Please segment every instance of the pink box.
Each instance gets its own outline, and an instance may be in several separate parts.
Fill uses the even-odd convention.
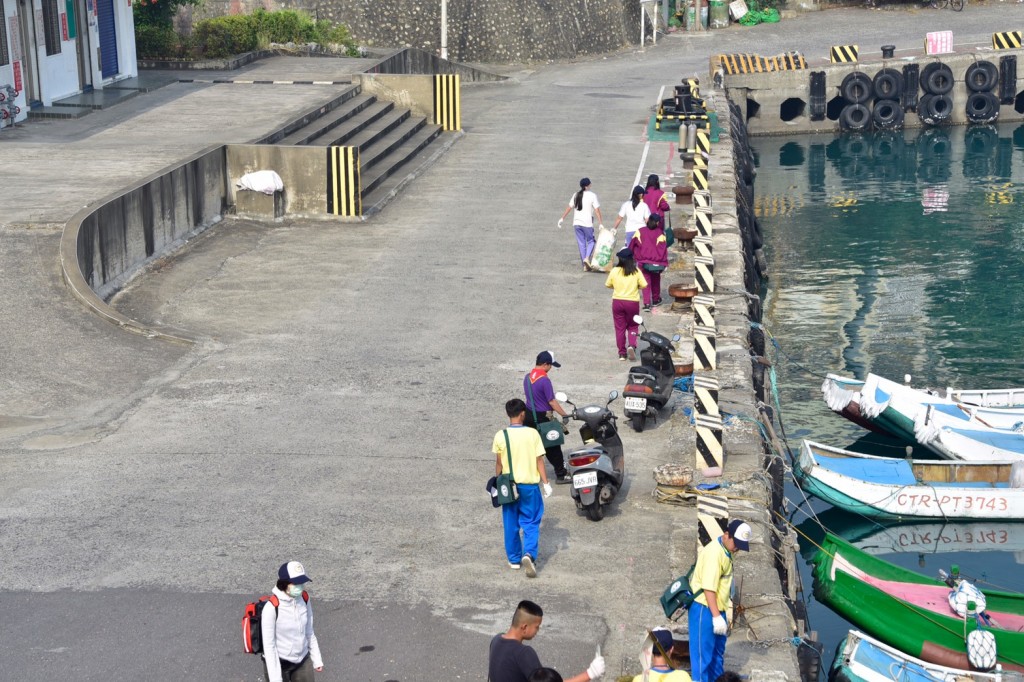
[[[937,32],[931,32],[926,34],[925,47],[927,55],[949,54],[953,52],[952,31],[941,31]]]

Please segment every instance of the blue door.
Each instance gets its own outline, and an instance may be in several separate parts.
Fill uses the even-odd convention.
[[[101,74],[103,78],[109,78],[119,74],[116,30],[113,0],[97,0],[99,37],[101,57]]]

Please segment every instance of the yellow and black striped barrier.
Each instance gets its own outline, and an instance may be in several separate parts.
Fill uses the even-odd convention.
[[[708,172],[706,168],[695,168],[693,170],[693,186],[695,190],[709,190]]]
[[[708,237],[712,236],[713,213],[710,206],[706,207],[698,206],[695,211],[695,223],[699,236]],[[696,190],[693,196],[697,196]]]
[[[362,205],[361,172],[359,148],[354,146],[332,146],[327,148],[327,214],[351,217],[358,217],[362,215]]]
[[[681,124],[689,122],[696,123],[706,129],[710,126],[707,114],[665,114],[663,108],[659,108],[658,112],[655,117],[655,129],[660,131],[662,121],[679,121]]]
[[[727,531],[729,519],[729,504],[728,497],[724,495],[703,495],[697,494],[698,540],[698,550],[706,546],[717,539]]]
[[[694,374],[694,408],[697,415],[716,415],[720,416],[719,403],[719,382],[713,377],[701,373]]]
[[[714,262],[713,258],[698,256],[694,257],[695,276],[697,287],[699,293],[714,293],[715,288],[714,279]]]
[[[695,251],[695,255],[707,258],[713,258],[713,238],[699,235],[692,240]]]
[[[802,70],[808,68],[805,58],[798,52],[793,51],[770,57],[747,53],[733,54],[721,54],[716,57],[726,75],[783,71]]]
[[[461,95],[460,76],[452,74],[434,75],[434,122],[447,132],[461,130]]]
[[[830,47],[830,63],[853,63],[859,61],[859,49],[858,45],[841,45]]]
[[[712,205],[711,192],[704,190],[700,190],[698,191],[694,191],[692,195],[692,202],[696,209],[711,209]]]
[[[698,551],[723,535],[727,531],[729,520],[729,502],[727,497],[723,495],[701,495],[697,494],[698,542]]]
[[[711,149],[710,132],[706,130],[702,130],[698,129],[696,136],[696,150],[709,156],[711,153]]]
[[[717,369],[716,329],[711,327],[695,326],[693,330],[694,350],[694,368],[697,370],[708,371]]]
[[[997,50],[1014,49],[1022,47],[1022,37],[1024,34],[1022,31],[1008,31],[1006,32],[997,32],[992,34],[992,47]]]
[[[722,418],[717,415],[696,415],[694,421],[696,440],[696,448],[695,467],[703,472],[714,470],[721,472],[724,462],[724,454],[722,424]]]
[[[694,313],[694,324],[700,326],[714,328],[716,327],[714,315],[715,305],[715,300],[713,296],[702,294],[698,294],[692,300],[692,305]]]
[[[707,156],[703,153],[695,150],[693,157],[693,164],[694,168],[707,170],[708,166],[708,161]]]

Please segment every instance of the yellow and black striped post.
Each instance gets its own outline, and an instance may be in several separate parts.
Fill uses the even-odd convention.
[[[705,129],[698,129],[696,140],[696,148],[698,153],[702,153],[710,157],[711,151],[710,132]]]
[[[694,77],[688,79],[684,82],[689,86],[692,99],[696,99],[700,98],[699,91],[700,82],[698,78]]]
[[[326,200],[328,214],[341,216],[358,217],[362,215],[362,205],[361,172],[359,148],[354,146],[327,146],[327,175]]]
[[[719,403],[719,383],[714,377],[708,376],[703,373],[699,372],[694,375],[694,394],[695,398],[694,403],[695,411],[697,415],[716,415],[720,416]]]
[[[698,232],[698,236],[712,237],[713,213],[712,209],[698,206],[694,214],[696,227]],[[694,192],[695,197],[698,192]]]
[[[710,327],[695,326],[693,331],[694,349],[694,368],[697,370],[715,370],[717,366],[716,331],[714,328]]]
[[[993,33],[992,38],[992,47],[997,50],[1016,49],[1022,47],[1022,31],[1009,31]]]
[[[708,172],[708,168],[699,168],[695,167],[693,170],[693,186],[695,190],[703,190],[707,191],[709,189]]]
[[[440,125],[444,131],[456,131],[461,130],[461,95],[460,76],[452,74],[440,74],[434,76],[434,121],[436,125]]]
[[[704,209],[710,209],[712,206],[711,192],[704,190],[693,191],[692,198],[692,203],[697,210]]]
[[[698,541],[698,551],[723,535],[728,528],[729,518],[729,502],[727,497],[723,495],[697,495]]]
[[[695,255],[707,258],[713,258],[713,238],[701,236],[698,236],[693,239],[693,243],[695,251]]]
[[[714,259],[702,256],[694,256],[695,277],[698,293],[714,293],[715,289],[714,276]]]
[[[696,415],[694,420],[695,424],[696,446],[695,468],[699,470],[706,475],[721,475],[724,462],[722,419],[717,415]]]
[[[692,300],[692,305],[694,313],[694,325],[712,328],[716,327],[714,316],[715,305],[715,301],[714,297],[706,294],[698,294]]]
[[[693,158],[693,164],[694,168],[702,169],[706,171],[708,167],[708,158],[706,154],[702,152],[695,148]]]
[[[849,63],[858,62],[859,50],[858,45],[841,45],[839,46],[832,46],[830,50],[830,59],[831,63]]]

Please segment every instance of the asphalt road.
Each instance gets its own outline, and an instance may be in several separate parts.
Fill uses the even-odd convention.
[[[78,307],[60,282],[56,253],[60,212],[47,208],[43,225],[0,228],[3,394],[0,398],[0,637],[5,653],[0,679],[258,679],[259,661],[240,652],[239,622],[244,602],[270,589],[277,566],[286,559],[301,559],[312,576],[317,628],[328,666],[320,680],[483,680],[488,641],[505,627],[518,599],[536,599],[550,614],[535,644],[544,662],[572,675],[585,667],[600,642],[613,675],[633,671],[644,626],[661,622],[656,595],[693,558],[692,516],[653,503],[650,468],[672,457],[691,458],[687,429],[667,422],[644,434],[625,434],[629,483],[611,514],[596,525],[577,513],[563,487],[549,500],[542,535],[539,579],[531,581],[505,567],[498,518],[481,489],[492,468],[489,444],[537,351],[550,348],[565,365],[553,375],[557,388],[582,401],[594,401],[623,384],[625,366],[615,359],[608,298],[600,277],[579,271],[571,232],[554,226],[580,175],[592,177],[609,223],[615,206],[625,199],[640,161],[645,123],[660,86],[705,69],[709,52],[746,50],[824,52],[839,24],[861,41],[917,46],[924,31],[950,27],[981,42],[1015,15],[1013,3],[990,3],[961,13],[845,10],[806,15],[771,26],[663,40],[656,49],[521,70],[515,84],[467,87],[464,96],[465,138],[381,214],[366,224],[225,222],[134,282],[115,304],[133,317],[189,329],[205,340],[191,349],[137,337],[107,325]],[[671,331],[674,319],[657,316],[656,327]],[[227,89],[218,106],[232,106]]]

